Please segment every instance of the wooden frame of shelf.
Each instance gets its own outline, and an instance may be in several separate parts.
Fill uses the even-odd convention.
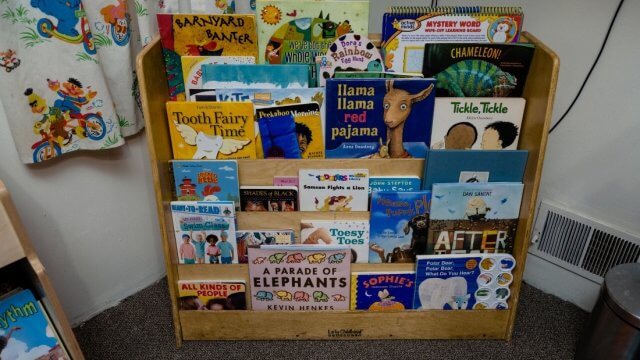
[[[137,56],[137,67],[155,192],[162,237],[177,345],[181,346],[183,340],[256,339],[446,339],[454,338],[495,339],[509,340],[512,334],[528,246],[528,235],[531,231],[558,74],[559,60],[554,52],[529,33],[524,32],[524,40],[536,44],[536,49],[524,93],[527,103],[520,133],[520,148],[530,151],[524,177],[524,191],[513,254],[518,264],[515,269],[508,310],[428,311],[410,311],[379,313],[360,311],[302,312],[232,311],[214,312],[184,311],[178,309],[177,281],[204,279],[248,280],[248,265],[180,265],[177,260],[171,215],[169,208],[172,192],[168,161],[173,158],[165,108],[168,94],[160,41],[158,37]],[[270,185],[273,175],[297,175],[298,168],[368,168],[371,175],[423,175],[424,159],[348,159],[332,160],[238,160],[240,183],[249,185]],[[238,212],[238,228],[299,228],[300,219],[310,218],[368,219],[369,212],[339,213],[248,213]],[[399,270],[412,270],[415,264],[352,264],[352,271]],[[335,337],[342,330],[350,330],[353,336]]]

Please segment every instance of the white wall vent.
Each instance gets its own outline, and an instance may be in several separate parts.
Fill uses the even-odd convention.
[[[640,237],[629,234],[601,223],[594,219],[588,218],[551,204],[545,200],[541,202],[534,226],[531,239],[533,243],[528,252],[597,283],[601,283],[607,271],[618,264],[638,262],[640,258]]]

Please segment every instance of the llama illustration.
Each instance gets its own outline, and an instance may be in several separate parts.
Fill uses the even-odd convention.
[[[387,127],[387,132],[388,152],[390,158],[408,158],[412,156],[405,150],[403,143],[403,134],[404,124],[411,112],[413,104],[423,100],[427,98],[434,88],[433,84],[416,94],[411,94],[404,90],[393,88],[394,80],[386,80],[386,93],[383,100],[384,110],[384,122]]]

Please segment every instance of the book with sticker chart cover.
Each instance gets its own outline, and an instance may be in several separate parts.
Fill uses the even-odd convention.
[[[258,54],[255,15],[226,15],[204,14],[174,14],[164,13],[157,15],[158,30],[160,35],[168,83],[170,100],[185,100],[185,92],[184,81],[181,64],[181,56],[250,56],[257,58]]]
[[[249,278],[251,285],[251,301],[253,310],[306,311],[349,310],[350,286],[351,275],[350,270],[351,252],[348,246],[328,245],[291,245],[287,246],[279,245],[270,245],[257,248],[249,248]]]
[[[179,306],[180,310],[247,310],[246,295],[246,286],[245,281],[237,280],[178,280],[178,286]]]
[[[279,65],[272,65],[258,64],[254,65],[238,64],[206,64],[202,66],[202,77],[203,87],[209,89],[217,89],[226,88],[230,89],[247,88],[264,89],[309,88],[309,70],[308,66],[295,64]]]
[[[236,245],[235,222],[235,203],[223,201],[215,202],[179,201],[172,201],[170,204],[176,244],[177,256],[180,264],[195,264],[238,263],[238,254]],[[215,251],[209,246],[216,246],[219,251]]]
[[[423,158],[429,146],[435,97],[435,81],[431,79],[328,79],[326,88],[327,100],[327,108],[325,134],[326,158]]]
[[[248,263],[248,247],[258,247],[262,245],[290,245],[295,243],[295,234],[293,230],[287,229],[283,229],[279,230],[238,230],[236,233],[236,240],[239,256],[239,263]]]
[[[369,173],[368,169],[299,169],[299,176],[300,206],[300,211],[326,211],[331,212],[354,211],[368,211],[368,199]]]
[[[416,176],[371,176],[369,182],[369,191],[370,195],[373,191],[392,192],[408,192],[421,190],[421,182],[420,177]]]
[[[528,43],[498,44],[471,44],[441,43],[439,44],[425,44],[424,49],[424,59],[422,72],[425,77],[432,77],[436,79],[437,85],[437,97],[522,97],[526,80],[535,49],[535,45]]]
[[[388,272],[353,272],[351,283],[351,310],[388,311],[400,311],[413,309],[415,271],[390,271]]]
[[[512,253],[518,220],[523,189],[523,183],[446,183],[444,184],[433,184],[433,189],[428,237],[427,254],[486,253]]]
[[[187,101],[190,101],[193,95],[197,94],[203,87],[201,66],[205,64],[255,64],[255,58],[251,56],[181,56],[182,73],[183,75],[185,90],[185,96]]]
[[[368,263],[369,245],[369,220],[301,220],[300,241],[301,244],[327,244],[348,245],[352,250],[352,262],[357,263]]]
[[[226,102],[176,102],[170,101],[166,103],[169,127],[174,159],[209,159],[213,160],[222,159],[255,159],[256,155],[253,105],[249,102],[238,103]]]
[[[515,259],[509,254],[454,254],[450,255],[422,255],[417,257],[416,262],[414,308],[418,310],[480,310],[489,309],[504,310],[508,309],[507,301],[511,293],[509,287],[513,280],[513,270],[516,265]]]
[[[374,72],[380,72],[384,70],[381,54],[372,42],[365,36],[358,34],[345,34],[336,39],[329,47],[326,54],[315,59],[319,69],[318,86],[325,86],[326,79],[335,77],[336,72],[349,71]]]
[[[414,262],[416,255],[426,253],[429,216],[429,206],[431,199],[431,191],[417,191],[413,192],[372,192],[371,199],[370,222],[370,240],[369,263],[399,263]]]
[[[186,201],[234,201],[236,210],[240,210],[240,203],[237,161],[233,160],[170,160],[173,172],[176,195],[177,200]]]
[[[298,189],[293,186],[240,186],[241,211],[272,211],[279,212],[298,211]]]

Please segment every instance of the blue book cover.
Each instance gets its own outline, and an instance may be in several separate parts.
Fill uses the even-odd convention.
[[[176,200],[185,201],[232,201],[236,204],[236,209],[239,210],[240,202],[238,176],[238,168],[236,160],[172,160],[171,163],[175,182]]]
[[[415,289],[414,285],[415,279],[415,272],[411,271],[403,272],[356,272],[352,273],[351,290],[351,310],[388,311],[397,311],[413,309],[413,300]]]
[[[273,88],[309,88],[309,69],[308,65],[293,64],[281,65],[269,65],[223,64],[206,64],[202,66],[203,88],[210,89],[218,89],[225,88],[229,89],[248,88],[268,89]]]
[[[492,309],[503,310],[508,309],[507,301],[510,296],[510,290],[509,286],[513,280],[512,271],[516,264],[515,259],[509,254],[457,254],[455,255],[427,255],[417,256],[416,263],[414,308],[418,310],[464,310],[471,309],[475,310]]]
[[[528,150],[438,150],[430,149],[427,154],[422,189],[431,190],[433,183],[480,182],[522,182],[528,156]]]
[[[325,144],[327,158],[423,158],[429,146],[433,116],[435,93],[435,79],[367,79],[343,78],[341,79],[328,79],[326,87],[327,104],[326,111]]]
[[[373,191],[392,192],[399,192],[420,191],[421,179],[417,176],[372,176],[369,180],[369,191],[370,195]]]
[[[23,290],[0,301],[0,346],[0,354],[3,359],[68,359],[55,331],[49,323],[43,309],[30,290]]]
[[[392,263],[413,262],[416,254],[426,254],[429,217],[429,209],[431,198],[431,191],[419,191],[415,192],[373,192],[371,198],[370,221],[370,240],[369,263]]]

